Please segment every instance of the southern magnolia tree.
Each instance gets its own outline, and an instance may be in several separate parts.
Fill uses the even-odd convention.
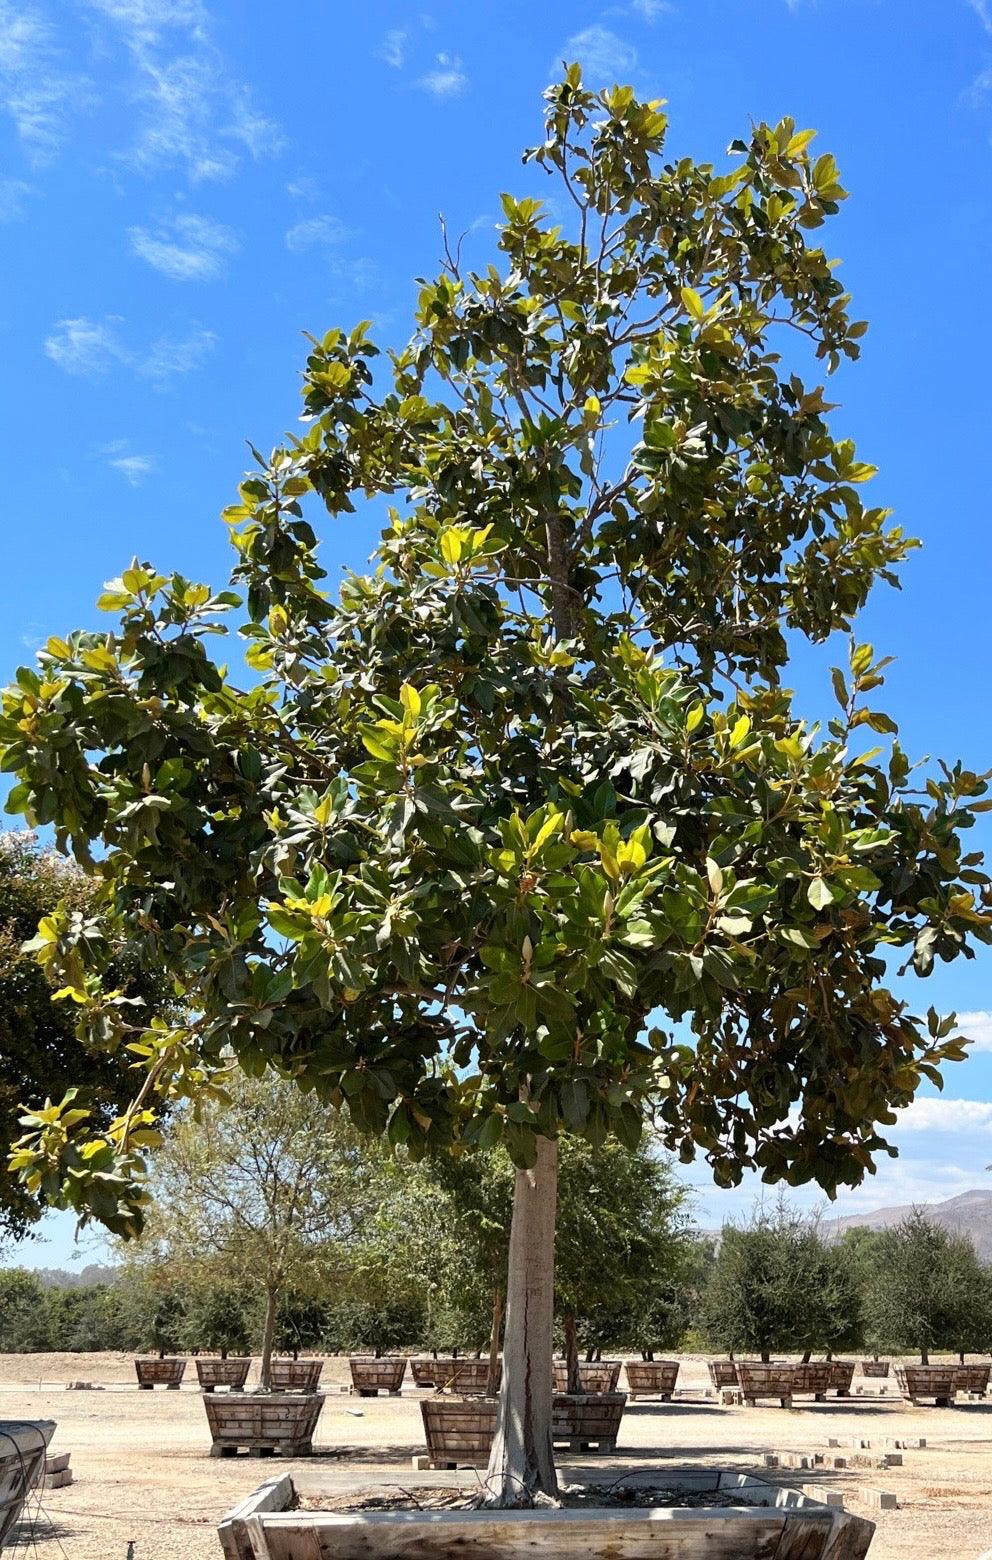
[[[279,1070],[417,1155],[452,1142],[505,1146],[519,1167],[510,1254],[502,1411],[489,1472],[495,1501],[557,1488],[549,1427],[556,1132],[563,1126],[593,1142],[636,1143],[646,1114],[683,1160],[702,1153],[724,1186],[755,1166],[768,1181],[857,1183],[872,1167],[895,1111],[964,1046],[937,1014],[920,1023],[885,983],[888,955],[904,953],[920,974],[990,938],[985,877],[959,844],[987,784],[959,764],[915,789],[891,720],[865,703],[882,674],[867,644],[833,677],[839,709],[824,731],[803,722],[781,680],[792,640],[847,632],[876,579],[890,580],[912,543],[860,494],[873,469],[829,429],[823,387],[800,373],[804,347],[825,371],[857,356],[864,329],[814,234],[844,198],[836,163],[790,120],[756,127],[725,167],[663,159],[666,115],[626,87],[590,94],[575,65],[547,94],[546,138],[526,159],[553,177],[565,224],[550,222],[538,199],[505,197],[499,264],[467,274],[456,252],[420,293],[414,339],[378,373],[366,326],[314,340],[304,379],[305,430],[259,462],[225,517],[238,555],[230,592],[135,562],[101,599],[115,626],[53,639],[5,697],[1,734],[13,810],[54,828],[105,883],[103,914],[81,925],[57,914],[42,923],[40,957],[78,1002],[81,1027],[145,1070],[133,1107],[107,1132],[57,1104],[35,1116],[14,1163],[35,1189],[125,1230],[137,1229],[156,1097],[199,1092],[229,1047],[251,1073]],[[108,924],[125,919],[169,962],[190,1018],[143,1029],[100,975]],[[372,571],[326,591],[306,502],[315,494],[333,517],[384,499],[388,518]],[[210,653],[211,635],[232,626],[247,639],[248,683]],[[865,731],[881,733],[886,751],[864,749]]]

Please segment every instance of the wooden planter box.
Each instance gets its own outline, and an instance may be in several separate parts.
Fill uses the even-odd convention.
[[[488,1387],[489,1359],[438,1358],[432,1362],[433,1370],[432,1385],[438,1390],[450,1391],[464,1395],[486,1395]],[[498,1391],[502,1376],[502,1360],[497,1362],[496,1387]]]
[[[204,1393],[213,1393],[217,1387],[226,1387],[231,1391],[240,1391],[244,1389],[251,1362],[250,1358],[238,1357],[223,1359],[206,1359],[197,1357],[195,1361],[196,1369],[199,1383]]]
[[[234,1456],[242,1448],[255,1455],[278,1452],[284,1456],[309,1456],[312,1449],[312,1439],[324,1400],[324,1394],[239,1393],[230,1395],[204,1397],[203,1401],[212,1438],[211,1457]]]
[[[861,1360],[861,1367],[862,1375],[867,1378],[888,1378],[890,1370],[890,1365],[888,1361],[876,1360]]]
[[[0,1549],[19,1518],[26,1498],[44,1474],[47,1449],[56,1428],[54,1420],[0,1420]]]
[[[139,1390],[151,1390],[157,1385],[163,1385],[169,1390],[178,1390],[182,1381],[187,1361],[183,1358],[168,1358],[164,1359],[138,1359],[134,1361]]]
[[[414,1385],[421,1388],[433,1388],[435,1381],[435,1370],[436,1362],[433,1357],[411,1357],[409,1363]]]
[[[777,1399],[783,1408],[791,1408],[793,1392],[797,1390],[810,1391],[808,1385],[798,1389],[796,1385],[795,1367],[785,1364],[775,1364],[750,1361],[738,1361],[737,1366],[738,1381],[745,1403],[753,1407],[758,1399],[766,1398]]]
[[[317,1392],[324,1363],[322,1359],[306,1359],[272,1358],[270,1362],[270,1384],[273,1392],[299,1392],[312,1393]]]
[[[948,1406],[953,1403],[956,1390],[957,1367],[952,1365],[906,1366],[897,1365],[895,1369],[897,1384],[902,1395],[915,1405],[922,1399],[933,1399],[937,1406]]]
[[[733,1388],[739,1385],[737,1365],[735,1361],[729,1360],[708,1361],[708,1371],[712,1385],[718,1391],[727,1388]]]
[[[838,1397],[846,1397],[850,1396],[856,1364],[852,1361],[834,1360],[830,1362],[831,1374],[830,1387],[836,1390]]]
[[[955,1383],[957,1392],[968,1392],[983,1395],[988,1391],[990,1376],[992,1372],[992,1365],[975,1363],[974,1364],[958,1365],[955,1369]]]
[[[619,1361],[584,1362],[579,1362],[579,1390],[583,1393],[614,1393],[617,1389],[621,1365]],[[568,1374],[566,1362],[556,1360],[553,1364],[553,1385],[556,1392],[565,1393],[568,1389]]]
[[[362,1396],[375,1396],[381,1389],[393,1395],[399,1395],[406,1370],[406,1358],[371,1358],[351,1357],[349,1361],[354,1392]]]
[[[779,1488],[752,1476],[724,1471],[666,1467],[664,1485],[697,1496],[701,1492],[734,1493],[734,1506],[487,1511],[437,1510],[343,1514],[298,1509],[298,1496],[289,1475],[265,1484],[224,1518],[217,1530],[226,1560],[395,1560],[401,1555],[413,1560],[449,1560],[456,1555],[474,1555],[480,1560],[535,1560],[536,1556],[578,1560],[672,1560],[767,1560],[773,1556],[820,1560],[865,1560],[875,1525],[792,1490]]]
[[[678,1361],[628,1361],[625,1366],[627,1381],[631,1400],[646,1396],[656,1396],[666,1402],[670,1401],[675,1390],[680,1367]]]
[[[434,1397],[420,1401],[430,1465],[435,1468],[480,1467],[487,1463],[497,1422],[498,1402],[493,1398]],[[552,1435],[556,1445],[566,1445],[573,1451],[614,1452],[627,1399],[625,1393],[555,1394],[553,1401]]]

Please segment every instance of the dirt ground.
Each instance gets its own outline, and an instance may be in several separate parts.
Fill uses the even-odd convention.
[[[310,1460],[210,1459],[206,1421],[192,1362],[182,1391],[138,1392],[130,1355],[0,1355],[0,1418],[51,1418],[57,1422],[53,1451],[70,1451],[75,1483],[34,1496],[29,1515],[8,1541],[10,1554],[53,1560],[125,1560],[133,1540],[132,1560],[220,1560],[216,1522],[258,1485],[285,1467],[303,1491],[335,1493],[353,1487],[474,1482],[471,1473],[415,1472],[411,1458],[424,1450],[418,1391],[407,1384],[401,1398],[362,1399],[348,1395],[348,1361],[328,1357],[322,1378],[326,1397]],[[755,1472],[774,1481],[843,1491],[847,1508],[878,1523],[869,1560],[976,1560],[992,1547],[992,1399],[949,1409],[917,1408],[899,1402],[892,1384],[887,1393],[782,1409],[720,1407],[710,1395],[704,1361],[683,1358],[677,1401],[668,1406],[645,1399],[627,1406],[616,1457],[560,1456],[561,1471],[570,1482],[627,1476],[650,1482],[682,1463]],[[904,1450],[902,1467],[799,1472],[764,1469],[764,1455],[778,1451],[825,1452],[831,1436],[842,1441],[829,1455],[855,1456],[851,1438],[871,1440],[871,1453],[885,1450],[884,1440],[926,1438],[926,1449]],[[892,1491],[899,1502],[897,1510],[875,1511],[861,1492],[867,1489]],[[65,1391],[67,1381],[88,1380],[103,1391]]]

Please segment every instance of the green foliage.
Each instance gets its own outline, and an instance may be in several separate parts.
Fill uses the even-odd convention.
[[[220,1262],[218,1272],[207,1271],[192,1285],[183,1287],[185,1300],[182,1328],[182,1348],[188,1350],[217,1351],[223,1354],[243,1354],[250,1351],[253,1333],[258,1331],[249,1301],[243,1289],[226,1277]]]
[[[136,560],[100,599],[111,625],[52,639],[3,696],[0,760],[15,780],[8,808],[55,830],[100,876],[99,935],[60,910],[43,921],[35,950],[78,1008],[80,1032],[146,1072],[140,1106],[106,1130],[72,1106],[32,1115],[14,1163],[30,1191],[133,1233],[142,1222],[141,1179],[156,1106],[176,1096],[200,1097],[230,1049],[250,1076],[281,1072],[414,1157],[455,1144],[505,1149],[516,1165],[533,1162],[537,1137],[566,1130],[598,1148],[610,1137],[633,1149],[647,1120],[683,1161],[702,1153],[722,1186],[754,1167],[769,1181],[857,1184],[881,1152],[896,1110],[965,1051],[950,1019],[917,1019],[884,983],[890,952],[921,974],[992,939],[986,874],[962,837],[989,801],[987,781],[958,763],[917,778],[875,699],[886,662],[856,639],[833,680],[839,711],[823,730],[802,720],[784,683],[790,640],[849,632],[875,581],[891,581],[913,543],[861,494],[874,469],[832,427],[820,372],[857,357],[864,328],[816,235],[845,197],[835,162],[789,119],[754,127],[723,166],[665,157],[666,114],[625,87],[592,95],[574,65],[547,94],[545,139],[526,156],[555,177],[564,223],[536,200],[505,197],[498,263],[466,274],[455,257],[420,289],[414,337],[378,374],[367,325],[314,338],[303,381],[305,431],[258,461],[225,514],[237,560],[223,592]],[[390,510],[372,570],[327,593],[311,519],[320,501],[332,517],[385,501]],[[108,979],[108,937],[123,923],[171,970],[184,1014],[143,1023]],[[255,680],[238,685],[231,645],[211,641],[235,630]]]
[[[923,1210],[915,1209],[899,1226],[878,1232],[852,1232],[845,1238],[861,1276],[862,1298],[869,1341],[873,1349],[897,1352],[918,1351],[925,1361],[932,1350],[986,1351],[992,1341],[992,1273],[979,1262],[970,1239],[952,1233],[927,1218]]]
[[[676,1344],[687,1322],[689,1278],[697,1258],[697,1244],[687,1231],[686,1190],[675,1178],[670,1164],[644,1144],[632,1151],[613,1141],[598,1150],[565,1133],[560,1139],[556,1255],[556,1304],[559,1316],[577,1320],[581,1344],[588,1350],[624,1346],[647,1350]],[[427,1313],[425,1340],[429,1347],[466,1352],[489,1344],[494,1306],[505,1286],[515,1170],[504,1149],[484,1153],[383,1165],[377,1184],[380,1205],[355,1253],[355,1266],[383,1291],[419,1298]]]
[[[5,1156],[23,1129],[19,1122],[24,1102],[48,1095],[59,1100],[71,1086],[80,1085],[77,1101],[91,1110],[94,1124],[109,1124],[130,1096],[132,1082],[122,1075],[118,1059],[76,1037],[77,1008],[71,1001],[55,1000],[53,985],[26,945],[35,937],[39,921],[60,906],[81,937],[97,935],[91,916],[98,888],[79,868],[53,850],[42,848],[31,833],[0,832],[0,1055],[4,1060],[0,1084],[0,1152]],[[108,949],[107,979],[131,1002],[141,998],[149,1009],[162,1005],[163,989],[160,973],[140,970],[127,934]],[[0,1235],[23,1236],[43,1210],[39,1198],[10,1175],[0,1174]]]
[[[0,1269],[0,1353],[33,1352],[50,1348],[50,1337],[45,1290],[35,1275],[26,1269]]]
[[[702,1301],[701,1317],[705,1334],[713,1347],[736,1352],[758,1352],[764,1359],[777,1352],[835,1351],[858,1346],[862,1332],[858,1290],[839,1252],[822,1239],[815,1220],[793,1212],[780,1202],[772,1212],[758,1208],[746,1226],[725,1225]]]

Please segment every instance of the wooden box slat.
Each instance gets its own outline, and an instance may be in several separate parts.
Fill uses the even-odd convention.
[[[579,1378],[579,1390],[584,1393],[607,1393],[616,1391],[619,1379],[621,1361],[601,1361],[597,1362],[581,1361],[578,1366]],[[568,1388],[568,1375],[567,1364],[563,1361],[554,1361],[553,1366],[553,1387],[556,1392],[566,1392]]]
[[[680,1367],[679,1361],[656,1360],[658,1361],[628,1361],[625,1366],[628,1386],[632,1400],[642,1396],[659,1396],[664,1400],[670,1400],[675,1390]]]
[[[139,1388],[149,1389],[157,1385],[164,1385],[168,1388],[178,1389],[182,1381],[187,1363],[185,1358],[167,1358],[163,1359],[135,1359],[134,1362]]]
[[[273,1357],[270,1362],[270,1384],[273,1392],[301,1392],[312,1393],[318,1390],[324,1362],[320,1359],[296,1359]]]
[[[406,1358],[364,1358],[352,1356],[349,1361],[353,1387],[360,1395],[375,1395],[381,1390],[393,1393],[399,1393],[405,1375],[407,1363]]]

